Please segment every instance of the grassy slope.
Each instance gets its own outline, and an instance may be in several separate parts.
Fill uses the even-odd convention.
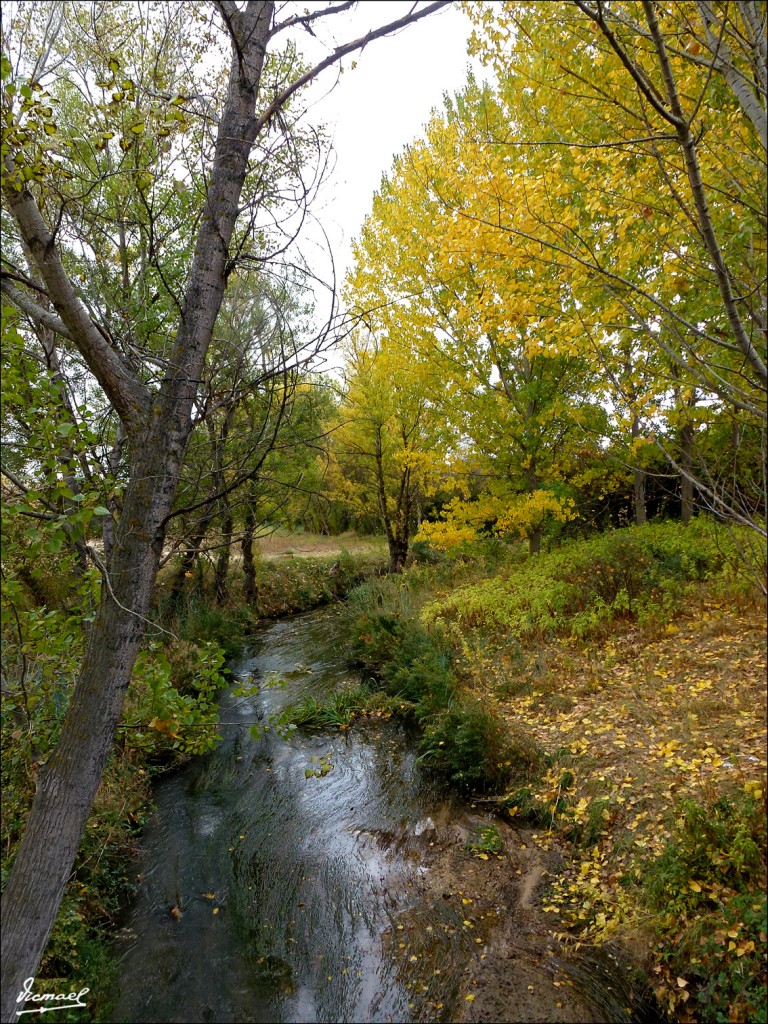
[[[413,567],[396,589],[372,591],[356,633],[373,648],[377,618],[399,642],[402,653],[388,655],[397,666],[418,618],[441,646],[449,642],[460,687],[442,714],[446,722],[459,704],[505,723],[512,749],[534,739],[543,755],[526,775],[505,761],[510,778],[496,800],[505,820],[532,823],[539,846],[560,851],[565,868],[542,898],[553,931],[562,941],[595,945],[616,940],[629,947],[646,970],[662,1006],[679,1022],[765,1020],[766,943],[765,892],[766,733],[765,728],[765,602],[728,575],[722,536],[702,522],[686,531],[675,524],[659,524],[575,543],[532,562],[472,563],[468,556],[451,566]],[[452,741],[457,722],[438,734],[445,769],[461,755]],[[504,749],[493,726],[491,748]],[[631,603],[616,581],[620,577],[632,593]],[[412,672],[426,662],[419,653]]]

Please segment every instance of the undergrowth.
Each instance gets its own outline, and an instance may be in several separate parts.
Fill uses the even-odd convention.
[[[703,1024],[737,1021],[764,1021],[768,1015],[766,956],[766,801],[735,789],[705,804],[687,798],[675,808],[669,841],[661,856],[647,860],[641,884],[640,900],[652,913],[658,938],[656,949],[661,955],[657,973],[669,983],[680,977],[694,990],[695,1014]]]
[[[728,558],[732,543],[725,530],[718,531],[707,519],[694,520],[686,527],[677,522],[667,521],[607,533],[591,539],[579,541],[507,569],[483,581],[460,587],[445,597],[426,603],[422,614],[425,624],[454,620],[463,629],[528,639],[567,634],[579,638],[606,633],[616,619],[637,620],[640,624],[669,622],[703,581],[717,577]]]
[[[747,580],[731,574],[732,537],[704,518],[686,527],[668,521],[622,530],[567,546],[524,562],[516,551],[474,564],[468,548],[448,559],[425,551],[401,578],[374,581],[352,594],[348,626],[353,657],[385,692],[407,694],[422,729],[422,759],[458,785],[498,793],[499,811],[531,828],[536,845],[563,852],[565,868],[552,884],[544,905],[560,940],[597,949],[620,941],[639,951],[661,1007],[679,1022],[766,1021],[765,810],[764,643],[759,643],[754,596]]]
[[[292,725],[298,728],[310,729],[335,728],[344,729],[349,727],[355,719],[366,718],[386,719],[396,714],[404,718],[414,710],[414,705],[408,701],[379,692],[372,691],[365,685],[354,689],[336,691],[321,699],[306,694],[283,711],[274,724],[278,731]]]
[[[427,629],[418,621],[424,586],[429,584],[429,575],[419,566],[404,575],[372,581],[356,589],[348,602],[346,622],[352,660],[367,674],[371,684],[396,700],[405,701],[423,733],[420,743],[421,760],[437,773],[461,787],[479,791],[499,790],[516,778],[525,778],[536,766],[540,752],[526,732],[512,733],[489,706],[465,685],[449,638],[442,629]],[[443,566],[443,575],[455,573],[455,568]]]

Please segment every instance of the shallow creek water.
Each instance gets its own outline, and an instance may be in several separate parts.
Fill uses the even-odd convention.
[[[568,967],[549,944],[549,925],[536,924],[530,896],[543,871],[530,857],[523,834],[506,826],[509,851],[502,860],[476,861],[463,848],[472,829],[488,823],[481,813],[442,791],[419,765],[414,739],[397,722],[366,720],[347,732],[295,733],[286,742],[271,730],[254,739],[248,727],[268,719],[306,692],[318,696],[359,681],[345,663],[334,609],[325,609],[267,625],[255,640],[251,654],[232,667],[236,677],[267,684],[272,675],[283,677],[284,686],[263,685],[256,695],[242,698],[231,691],[222,698],[222,741],[215,750],[158,783],[155,790],[156,809],[144,833],[140,885],[117,943],[119,974],[113,993],[113,1020],[125,1024],[220,1022],[287,1022],[546,1021],[641,1021],[644,1015],[628,1011],[623,988],[615,988],[616,971],[579,962]],[[469,990],[478,992],[475,1003],[464,999]]]
[[[402,1021],[450,1019],[469,949],[460,911],[423,893],[419,851],[436,822],[450,814],[449,801],[419,767],[413,741],[393,722],[369,722],[348,732],[295,734],[286,742],[270,731],[254,740],[247,729],[307,692],[319,696],[352,680],[335,635],[333,610],[328,609],[269,625],[259,636],[252,655],[233,666],[237,677],[265,680],[274,672],[286,680],[285,688],[265,687],[253,698],[226,696],[222,702],[223,739],[217,749],[156,786],[156,810],[144,835],[141,884],[119,943],[123,950],[113,1020],[128,1022]],[[306,777],[306,769],[317,769],[328,756],[334,768],[323,777]],[[401,942],[405,932],[417,952],[403,962]]]

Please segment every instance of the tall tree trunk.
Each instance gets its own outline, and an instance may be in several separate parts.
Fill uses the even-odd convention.
[[[54,754],[40,772],[38,789],[24,834],[3,898],[3,1022],[15,1019],[15,1001],[25,979],[34,975],[56,915],[113,740],[136,655],[140,647],[163,542],[163,521],[171,508],[183,450],[183,438],[177,428],[169,445],[145,447],[134,461],[134,486],[129,486],[124,510],[117,532],[110,586],[104,586],[81,670]],[[169,460],[169,448],[175,452]]]
[[[383,460],[383,450],[381,434],[383,427],[378,427],[375,444],[375,455],[377,494],[381,522],[384,528],[388,546],[390,560],[388,569],[393,573],[397,573],[402,569],[400,547],[393,523],[387,494]]]
[[[691,520],[694,508],[694,488],[692,476],[693,464],[693,445],[694,429],[693,424],[685,424],[680,431],[681,461],[680,465],[682,470],[680,483],[681,493],[681,517],[683,522],[686,526]]]
[[[633,471],[633,499],[635,518],[636,525],[644,525],[647,521],[646,488],[646,474],[642,469],[636,468]]]
[[[529,555],[539,555],[541,549],[542,535],[542,527],[539,525],[530,532],[528,537],[529,543]]]
[[[543,522],[540,521],[536,526],[531,528],[528,535],[529,547],[529,555],[534,556],[540,553],[543,534]],[[526,474],[527,493],[532,496],[541,484],[541,479],[538,474],[535,461],[531,458]],[[529,410],[530,415],[533,415],[533,410],[531,406]]]
[[[636,466],[633,470],[633,502],[636,525],[644,525],[647,521],[646,492],[646,475],[643,469]],[[640,435],[641,427],[639,417],[633,413],[631,428],[631,436],[634,441]]]
[[[229,571],[230,557],[230,549],[232,541],[233,525],[233,516],[228,500],[224,498],[226,512],[223,517],[221,539],[222,546],[220,549],[215,566],[214,581],[214,591],[217,602],[221,603],[225,601],[227,596],[227,579]]]
[[[249,495],[246,506],[244,529],[241,544],[244,578],[244,595],[247,602],[252,605],[257,598],[256,574],[253,553],[253,547],[255,528],[255,511]]]
[[[61,320],[123,421],[131,439],[131,470],[123,511],[117,528],[111,572],[103,587],[98,612],[90,631],[86,653],[55,752],[44,769],[2,902],[2,1023],[16,1021],[17,999],[26,979],[34,976],[56,916],[111,746],[143,633],[173,501],[192,424],[192,406],[226,285],[229,249],[252,146],[259,126],[254,110],[274,6],[272,2],[250,3],[243,12],[227,4],[234,41],[228,90],[220,121],[205,211],[201,222],[178,332],[169,354],[169,372],[156,393],[148,391],[94,326],[68,279],[55,242],[29,190],[8,196],[9,208],[34,258]]]

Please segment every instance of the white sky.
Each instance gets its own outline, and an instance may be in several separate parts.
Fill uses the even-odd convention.
[[[312,213],[327,234],[332,248],[339,286],[350,263],[350,242],[357,236],[384,173],[390,170],[394,156],[421,134],[433,108],[442,108],[443,94],[457,92],[465,82],[470,63],[477,78],[485,77],[482,68],[466,54],[471,25],[463,12],[451,5],[392,36],[373,41],[360,53],[350,55],[344,62],[345,71],[333,89],[336,73],[328,68],[315,87],[316,100],[310,114],[315,122],[327,126],[335,152],[335,168],[312,207]],[[406,14],[414,4],[397,0],[365,0],[354,10],[331,19],[336,42],[345,42]],[[321,235],[311,224],[307,225],[301,247],[314,266],[311,247]]]

